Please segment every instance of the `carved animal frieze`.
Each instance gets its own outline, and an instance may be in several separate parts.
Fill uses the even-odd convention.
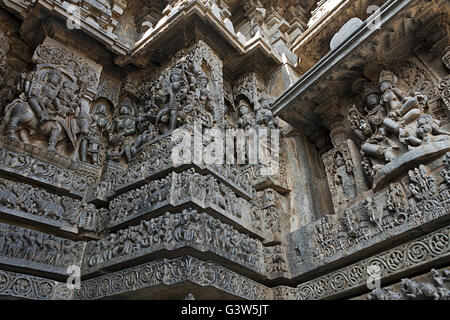
[[[450,288],[449,284],[450,280],[450,270],[444,270],[441,272],[433,268],[430,273],[431,273],[432,282],[419,282],[406,278],[402,279],[400,285],[400,292],[396,292],[391,288],[389,287],[381,289],[375,289],[367,296],[367,300],[448,300],[450,297]]]
[[[66,269],[69,265],[80,265],[84,247],[83,243],[60,238],[39,232],[4,224],[0,224],[0,255],[6,258],[21,260],[54,267]]]

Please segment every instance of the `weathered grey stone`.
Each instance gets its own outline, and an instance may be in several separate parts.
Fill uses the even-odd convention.
[[[449,14],[449,1],[375,0],[369,4],[364,0],[258,1],[178,0],[145,2],[136,0],[40,1],[0,0],[0,265],[0,295],[4,298],[45,299],[334,299],[343,298],[447,300],[448,294],[450,175]],[[379,285],[372,287],[374,267],[378,268]],[[245,139],[260,138],[254,146]],[[81,288],[73,288],[82,275]],[[415,277],[431,270],[430,276]]]

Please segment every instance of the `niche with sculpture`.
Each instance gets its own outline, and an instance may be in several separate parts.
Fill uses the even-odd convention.
[[[43,63],[38,65],[33,71],[20,74],[16,82],[17,97],[5,107],[5,112],[2,124],[2,133],[11,139],[20,141],[26,144],[33,144],[62,154],[77,161],[80,157],[80,150],[82,142],[88,133],[91,120],[91,116],[82,109],[80,99],[85,93],[86,84],[57,66]]]
[[[363,156],[362,166],[370,184],[375,185],[399,173],[405,165],[427,157],[433,157],[436,152],[445,153],[450,147],[449,137],[450,133],[440,127],[440,122],[435,118],[430,109],[428,95],[422,92],[409,92],[415,88],[402,87],[398,77],[393,71],[383,70],[379,76],[378,87],[366,80],[362,84],[363,106],[353,106],[348,113],[348,118],[353,132]]]

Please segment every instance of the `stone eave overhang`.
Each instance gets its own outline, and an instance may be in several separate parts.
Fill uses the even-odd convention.
[[[222,17],[219,9],[206,6],[199,0],[192,0],[183,6],[173,8],[170,13],[166,14],[155,26],[142,35],[140,39],[133,45],[123,42],[114,32],[100,28],[91,19],[80,19],[79,24],[79,30],[92,37],[104,45],[106,49],[116,55],[115,63],[121,67],[132,64],[143,69],[154,62],[161,63],[175,52],[183,48],[189,37],[205,38],[203,40],[214,47],[225,60],[225,67],[232,72],[239,71],[247,64],[250,59],[257,59],[260,63],[255,67],[259,72],[264,74],[288,62],[295,68],[297,61],[293,62],[280,53],[269,44],[268,40],[258,32],[252,39],[247,40],[245,36],[238,32],[235,32],[231,21]],[[32,10],[37,9],[66,20],[70,17],[67,11],[67,2],[63,1],[37,0],[33,2],[28,2],[12,0],[0,0],[0,5],[13,12],[24,21]],[[210,30],[220,36],[220,40],[214,39],[206,34],[196,34],[194,29],[189,27],[195,26],[196,21],[201,22]],[[177,41],[178,38],[170,40],[170,35],[176,36],[183,35],[183,41]]]
[[[413,4],[422,1],[410,0],[391,0],[383,5],[380,10],[370,17],[350,36],[338,47],[322,58],[313,68],[308,71],[292,86],[274,102],[273,107],[274,115],[280,117],[295,128],[300,128],[306,136],[311,135],[319,130],[322,126],[322,122],[321,118],[317,112],[315,103],[310,100],[304,98],[307,94],[324,86],[324,82],[332,78],[333,73],[338,67],[343,65],[347,60],[353,56],[359,55],[365,44],[376,36],[377,34],[385,32],[389,23],[397,15]],[[382,26],[380,30],[372,27],[376,18]],[[364,59],[360,60],[360,66],[371,59],[364,53]],[[344,93],[340,90],[339,93],[334,92],[335,96]],[[330,95],[333,96],[333,91],[329,90]],[[335,77],[332,81],[338,81]],[[350,67],[354,68],[357,66],[353,65]]]
[[[341,0],[334,9],[328,11],[307,28],[291,45],[290,50],[299,56],[300,61],[297,68],[299,72],[304,73],[324,56],[329,46],[324,46],[322,40],[329,38],[339,29],[339,24],[343,21],[347,21],[354,17],[358,17],[364,20],[364,16],[368,16],[369,7],[365,8],[366,4],[368,7],[367,1],[363,0]],[[386,1],[380,0],[374,0],[370,2],[371,6],[380,6]]]

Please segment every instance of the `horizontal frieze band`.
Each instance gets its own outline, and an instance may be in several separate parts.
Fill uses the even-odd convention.
[[[89,169],[77,168],[77,170],[64,169],[54,165],[37,159],[31,155],[20,153],[10,150],[4,145],[0,143],[0,172],[12,175],[26,181],[39,184],[53,190],[60,190],[61,193],[65,193],[76,198],[83,198],[89,187],[93,187],[97,183],[99,172],[93,172]]]
[[[296,288],[282,287],[278,287],[274,289],[274,293],[277,299],[311,300],[332,298],[337,296],[341,297],[357,291],[365,291],[369,290],[367,286],[377,277],[384,283],[397,279],[405,272],[411,273],[437,261],[450,261],[450,254],[449,256],[450,244],[449,240],[450,232],[448,227],[432,233],[359,262],[302,284]]]
[[[67,267],[74,266],[80,267],[85,246],[85,242],[77,242],[36,231],[6,224],[0,223],[0,264],[11,267],[18,267],[42,274],[49,274],[54,277],[68,276]]]
[[[138,290],[154,287],[160,285],[170,286],[183,282],[191,282],[199,285],[203,287],[212,287],[228,293],[240,298],[251,300],[263,300],[272,298],[272,293],[270,289],[258,283],[213,262],[207,261],[207,262],[188,256],[170,260],[164,259],[155,261],[135,267],[116,272],[103,276],[81,282],[81,289],[75,291],[75,299],[82,300],[100,299],[106,297],[112,297]]]
[[[256,216],[263,215],[256,206],[245,199],[239,198],[231,188],[211,175],[202,175],[192,169],[178,173],[173,172],[161,179],[154,180],[140,188],[127,192],[116,197],[109,202],[107,229],[116,229],[150,216],[155,217],[170,209],[174,210],[178,207],[197,206],[201,209],[211,211],[216,217],[221,218],[243,232],[248,233],[252,236],[261,239],[265,239],[263,221]]]
[[[33,225],[40,225],[78,235],[80,230],[88,231],[98,233],[103,230],[103,218],[106,214],[106,209],[98,209],[94,206],[83,201],[65,196],[60,196],[26,184],[0,178],[0,211],[4,219],[17,220]]]
[[[82,272],[84,276],[118,265],[144,259],[160,251],[172,251],[182,248],[191,248],[196,251],[217,256],[257,274],[264,275],[266,271],[263,259],[263,246],[261,242],[237,231],[237,230],[206,213],[200,213],[196,210],[187,209],[177,214],[167,212],[162,216],[146,221],[142,221],[140,225],[117,231],[98,241],[88,241],[82,265]]]
[[[73,300],[73,290],[69,289],[66,283],[59,282],[43,278],[8,271],[4,270],[0,270],[0,296],[29,299],[32,300]]]

